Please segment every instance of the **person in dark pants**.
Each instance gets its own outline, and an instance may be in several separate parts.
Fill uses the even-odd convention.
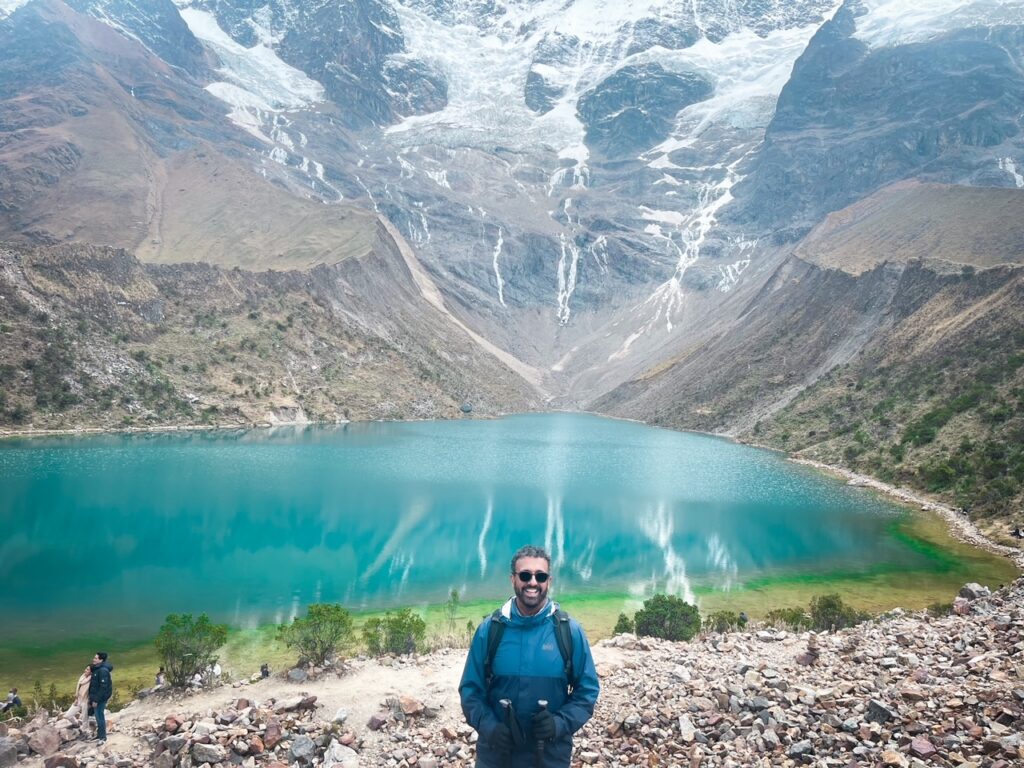
[[[22,707],[22,701],[19,696],[17,688],[11,688],[6,700],[0,708],[0,712],[5,712],[16,707]]]
[[[515,595],[476,629],[459,688],[463,711],[469,724],[478,731],[477,768],[569,768],[574,734],[591,718],[600,688],[590,647],[582,627],[549,599],[550,556],[540,547],[528,546],[517,551],[513,558],[511,580]]]
[[[97,652],[92,659],[92,675],[89,687],[89,702],[95,716],[97,725],[96,740],[101,743],[105,743],[107,736],[106,732],[105,707],[112,694],[112,665],[108,661],[108,654],[104,652]]]

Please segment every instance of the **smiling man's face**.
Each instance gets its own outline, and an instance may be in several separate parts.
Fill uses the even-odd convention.
[[[517,606],[521,614],[528,616],[536,614],[545,604],[547,600],[548,591],[551,581],[549,572],[550,566],[548,561],[543,558],[535,557],[523,557],[516,561],[515,571],[511,578],[516,598]],[[527,580],[522,579],[523,574],[527,576]]]

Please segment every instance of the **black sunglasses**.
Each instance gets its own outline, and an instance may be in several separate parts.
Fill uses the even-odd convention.
[[[541,571],[534,573],[527,571],[522,571],[517,573],[517,577],[521,582],[526,583],[530,582],[531,578],[535,580],[539,585],[545,583],[549,577],[548,573]]]

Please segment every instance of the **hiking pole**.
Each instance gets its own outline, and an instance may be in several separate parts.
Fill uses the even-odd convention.
[[[536,768],[543,768],[544,760],[545,741],[542,739],[537,739],[535,755]],[[548,701],[544,700],[538,700],[539,711],[543,711],[547,709]]]
[[[511,733],[512,727],[512,717],[511,700],[507,699],[501,699],[499,702],[504,714],[505,723]],[[505,768],[511,768],[512,764],[512,757],[511,750],[505,754],[503,761]]]

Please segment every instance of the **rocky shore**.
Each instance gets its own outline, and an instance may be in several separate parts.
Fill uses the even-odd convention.
[[[1013,560],[1019,569],[1024,570],[1024,550],[1018,547],[1009,547],[995,542],[979,529],[978,525],[962,511],[928,498],[912,490],[891,485],[868,475],[860,474],[844,468],[800,457],[793,457],[789,459],[795,463],[815,468],[846,480],[848,485],[869,488],[884,494],[904,504],[917,507],[922,511],[936,514],[945,522],[952,536],[958,540]]]
[[[577,735],[573,766],[868,766],[1005,768],[1024,764],[1024,578],[993,593],[975,585],[964,588],[950,615],[938,618],[896,610],[854,628],[823,634],[796,634],[768,627],[704,636],[685,644],[620,634],[593,647],[603,690],[594,719]],[[0,767],[84,768],[90,766],[181,768],[282,768],[288,766],[431,768],[473,765],[476,733],[462,722],[456,688],[465,652],[454,648],[415,658],[353,660],[340,668],[225,686],[193,696],[157,695],[135,702],[112,718],[110,742],[99,747],[69,721],[40,714],[25,724],[0,726]]]

